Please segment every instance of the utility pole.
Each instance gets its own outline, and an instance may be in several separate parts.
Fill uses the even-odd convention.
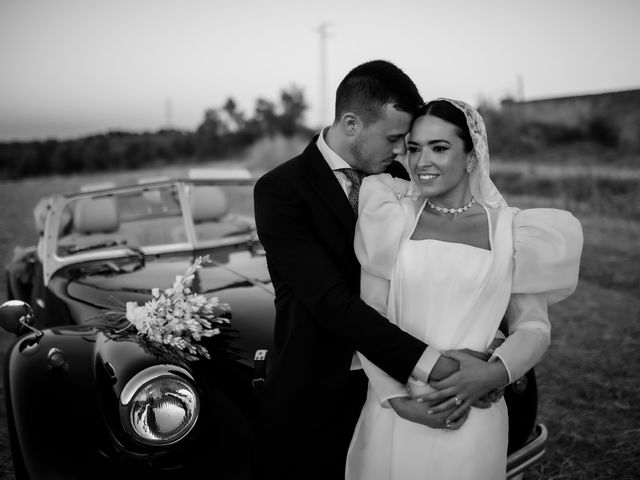
[[[168,129],[172,128],[172,107],[171,100],[166,98],[165,103],[165,125]]]
[[[326,40],[328,36],[328,28],[330,24],[327,22],[323,22],[318,26],[317,31],[319,33],[320,45],[320,92],[319,117],[319,128],[323,128],[327,121],[326,110],[327,98],[326,100],[327,92],[327,57]]]
[[[517,100],[521,102],[525,101],[524,92],[524,84],[523,77],[521,74],[517,74]]]

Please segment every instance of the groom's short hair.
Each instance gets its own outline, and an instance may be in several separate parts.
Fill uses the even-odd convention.
[[[414,115],[419,107],[423,104],[423,100],[414,83],[400,68],[385,60],[373,60],[364,63],[351,70],[344,78],[339,85],[336,92],[335,118],[337,122],[344,113],[352,112],[359,116],[366,125],[373,123],[379,118],[382,105],[391,104],[397,109]]]

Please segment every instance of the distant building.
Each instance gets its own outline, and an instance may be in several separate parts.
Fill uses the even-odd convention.
[[[501,104],[503,112],[518,122],[536,122],[588,129],[590,125],[598,123],[612,129],[617,135],[619,145],[634,148],[640,148],[640,89],[631,90],[534,100],[528,101],[503,100]]]

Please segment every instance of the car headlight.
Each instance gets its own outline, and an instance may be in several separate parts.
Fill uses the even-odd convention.
[[[146,369],[138,373],[127,383],[120,396],[120,415],[123,426],[137,441],[149,445],[168,445],[177,442],[189,433],[195,424],[198,417],[200,405],[200,399],[193,385],[193,379],[187,370],[173,365],[157,365]]]

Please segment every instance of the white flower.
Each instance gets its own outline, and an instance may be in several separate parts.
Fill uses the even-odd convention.
[[[210,358],[208,351],[204,346],[193,343],[200,341],[204,337],[210,337],[220,334],[220,328],[212,328],[213,323],[220,324],[228,324],[229,320],[215,313],[217,308],[222,314],[230,312],[229,305],[220,303],[218,297],[213,297],[207,300],[206,296],[192,292],[190,287],[195,277],[196,271],[200,269],[204,263],[209,263],[211,258],[207,255],[196,258],[193,264],[187,270],[183,276],[177,276],[173,286],[161,292],[159,288],[151,289],[152,298],[141,307],[134,302],[126,302],[126,318],[136,329],[139,334],[152,341],[187,351],[195,355],[201,355],[206,358]]]

